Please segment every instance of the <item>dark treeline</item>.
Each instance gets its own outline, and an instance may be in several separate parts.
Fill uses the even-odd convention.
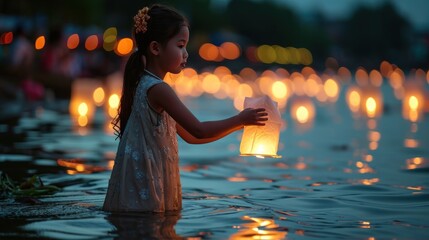
[[[212,0],[179,0],[149,1],[83,0],[63,1],[59,3],[47,0],[35,1],[17,0],[13,1],[5,0],[0,0],[0,14],[36,17],[40,20],[40,15],[44,15],[47,29],[70,23],[86,27],[96,25],[102,28],[113,26],[117,26],[123,35],[129,35],[132,24],[132,17],[140,7],[154,3],[163,3],[171,5],[183,12],[190,19],[192,36],[189,50],[196,52],[200,42],[205,41],[211,41],[216,44],[216,39],[212,36],[218,32],[229,32],[239,36],[241,43],[254,45],[267,44],[276,44],[282,46],[305,47],[312,52],[315,66],[323,67],[326,58],[333,57],[338,60],[339,65],[350,67],[364,66],[370,68],[377,67],[382,60],[386,60],[406,68],[427,67],[429,62],[428,43],[429,31],[423,32],[416,31],[404,17],[400,15],[396,8],[388,1],[375,8],[360,6],[346,19],[334,21],[328,21],[323,15],[315,13],[313,16],[304,18],[286,6],[269,1],[232,0],[224,7],[215,7]]]

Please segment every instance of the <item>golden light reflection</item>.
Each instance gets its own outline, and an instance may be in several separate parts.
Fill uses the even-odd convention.
[[[241,173],[237,173],[232,177],[228,177],[227,180],[231,182],[243,182],[248,180],[248,178],[244,177],[245,176]]]
[[[368,229],[371,228],[371,223],[368,221],[360,221],[359,224],[360,224],[359,227],[362,228]]]
[[[230,240],[255,239],[284,239],[287,234],[286,228],[282,228],[278,225],[277,225],[273,219],[261,218],[252,217],[246,216],[242,216],[242,220],[250,221],[251,222],[244,223],[239,226],[233,226],[233,228],[239,229],[237,233],[232,234],[229,238]],[[303,229],[300,233],[304,235]]]
[[[420,146],[418,145],[420,145],[418,140],[417,139],[407,138],[405,139],[404,140],[404,147],[409,148],[416,148]]]
[[[357,161],[355,164],[355,165],[358,169],[358,172],[362,174],[369,173],[373,173],[374,171],[368,164],[360,161]]]
[[[107,167],[92,165],[81,159],[58,159],[57,162],[58,165],[64,167],[69,168],[65,171],[70,175],[79,174],[90,174],[92,173],[105,171],[111,169],[110,166]]]
[[[359,184],[360,183],[364,185],[372,185],[379,182],[381,180],[378,178],[374,178],[370,179],[363,179],[359,180]]]

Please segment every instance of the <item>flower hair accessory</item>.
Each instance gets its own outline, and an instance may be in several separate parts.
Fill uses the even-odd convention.
[[[136,33],[143,32],[141,33],[145,33],[147,30],[147,22],[150,18],[150,16],[148,14],[149,9],[148,7],[144,7],[144,8],[139,10],[137,15],[134,16],[134,20],[135,24],[134,25]]]

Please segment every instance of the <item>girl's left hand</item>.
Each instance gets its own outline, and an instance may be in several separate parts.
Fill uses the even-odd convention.
[[[238,116],[242,125],[253,125],[264,126],[265,124],[264,122],[268,120],[268,114],[265,110],[264,108],[259,108],[255,109],[251,108],[246,108],[238,114]]]

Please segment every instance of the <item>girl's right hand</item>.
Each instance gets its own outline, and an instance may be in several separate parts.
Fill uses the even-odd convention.
[[[238,116],[242,125],[253,125],[264,126],[265,124],[264,122],[268,120],[268,114],[265,110],[264,108],[255,108],[257,109],[250,108],[246,108],[238,114]]]

